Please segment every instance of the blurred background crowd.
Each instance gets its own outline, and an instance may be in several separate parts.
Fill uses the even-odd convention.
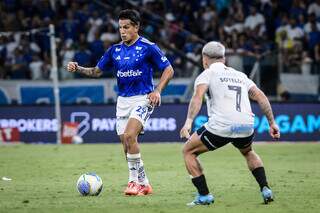
[[[118,30],[117,15],[121,8],[136,8],[142,13],[142,25],[141,34],[158,44],[165,52],[175,69],[177,77],[189,77],[196,68],[200,69],[201,49],[204,43],[211,40],[219,40],[227,46],[228,64],[250,75],[256,61],[260,62],[262,73],[262,81],[266,81],[265,88],[270,88],[270,84],[278,84],[280,73],[318,74],[320,61],[320,0],[189,0],[125,0],[104,1],[92,0],[1,0],[0,6],[0,79],[30,79],[37,80],[50,78],[50,46],[48,34],[48,24],[53,23],[56,28],[58,51],[59,75],[61,79],[81,78],[81,76],[66,72],[65,68],[68,61],[76,61],[83,66],[94,66],[107,48],[112,44],[120,41]],[[112,77],[107,72],[103,77]]]

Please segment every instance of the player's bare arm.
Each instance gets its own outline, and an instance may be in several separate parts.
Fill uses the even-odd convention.
[[[196,88],[190,102],[188,110],[187,118],[184,125],[180,131],[180,137],[183,138],[189,138],[192,125],[192,123],[195,117],[199,112],[201,108],[204,95],[207,91],[208,89],[208,85],[204,84],[199,84]]]
[[[158,85],[154,91],[149,94],[148,95],[149,101],[150,99],[150,104],[153,106],[159,106],[161,103],[161,95],[160,95],[162,91],[166,86],[171,79],[172,79],[174,74],[174,70],[173,70],[172,66],[168,66],[163,72]]]
[[[79,66],[77,62],[69,62],[67,68],[69,72],[75,72],[86,75],[86,76],[95,77],[100,77],[102,75],[102,71],[97,67],[90,67],[86,68],[86,67]]]
[[[250,99],[257,101],[262,111],[266,117],[267,117],[270,128],[270,133],[271,137],[276,139],[280,138],[280,133],[279,128],[275,122],[272,109],[269,101],[265,95],[260,89],[255,86],[253,86],[249,91],[249,95]]]

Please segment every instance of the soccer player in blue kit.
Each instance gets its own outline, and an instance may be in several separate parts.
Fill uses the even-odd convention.
[[[76,62],[68,62],[68,71],[80,73],[93,77],[100,77],[103,72],[109,72],[113,69],[117,78],[118,92],[116,115],[117,119],[116,129],[122,143],[128,164],[129,174],[128,187],[124,190],[125,195],[147,195],[152,193],[152,188],[148,180],[141,157],[139,145],[137,140],[138,136],[145,126],[147,121],[155,106],[159,106],[161,102],[161,98],[160,94],[173,76],[174,71],[170,63],[156,44],[151,42],[138,34],[140,23],[140,14],[135,10],[128,9],[122,10],[119,14],[119,29],[122,42],[111,46],[104,54],[95,67],[88,68],[79,66]],[[154,89],[153,80],[153,66],[162,72],[159,84]]]

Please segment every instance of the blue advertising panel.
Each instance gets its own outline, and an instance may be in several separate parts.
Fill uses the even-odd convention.
[[[274,113],[276,122],[279,126],[281,133],[281,141],[320,141],[320,104],[273,104],[272,106]],[[267,119],[264,115],[263,117],[258,105],[253,105],[253,110],[256,114],[255,120],[256,140],[268,140],[269,137],[268,132],[269,131]]]
[[[96,85],[94,86],[64,86],[60,88],[60,100],[62,104],[72,104],[81,103],[96,104],[100,104],[104,103],[105,96],[104,93],[104,87]],[[42,86],[44,87],[36,86],[38,87],[30,86],[23,86],[20,88],[21,102],[22,105],[26,105],[44,103],[50,104],[54,103],[53,88],[48,86]]]
[[[25,142],[47,142],[56,143],[56,138],[57,123],[54,117],[54,108],[51,106],[2,106],[0,109],[0,127],[16,127],[20,130],[21,140]],[[89,105],[85,106],[62,106],[62,121],[79,122],[79,127],[78,134],[83,137],[85,143],[98,143],[103,142],[110,143],[119,141],[116,132],[115,105],[102,105],[96,106]],[[281,129],[281,141],[319,141],[320,135],[320,104],[272,104],[276,121]],[[188,105],[184,104],[167,104],[155,109],[148,122],[145,131],[145,135],[141,136],[139,140],[143,142],[175,142],[184,141],[179,138],[179,132],[184,122],[187,111]],[[253,110],[256,115],[255,120],[255,141],[272,141],[268,133],[268,123],[266,117],[262,115],[258,105],[252,104]],[[195,118],[193,130],[197,129],[207,121],[206,108],[204,105],[199,115]]]
[[[280,141],[320,141],[320,104],[297,104],[293,103],[287,104],[273,103],[272,106],[276,122],[279,126],[281,134],[281,138]],[[255,115],[254,129],[255,127],[255,141],[270,141],[272,140],[269,134],[269,127],[267,118],[263,115],[258,105],[256,104],[252,104],[252,110]],[[206,109],[202,108],[201,115],[197,116],[194,122],[194,129],[198,128],[208,120],[207,116],[205,115]]]
[[[0,88],[0,105],[10,104],[9,103],[9,99],[3,90]]]

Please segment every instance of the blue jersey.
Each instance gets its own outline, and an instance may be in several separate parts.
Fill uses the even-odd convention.
[[[171,64],[170,63],[161,51],[157,45],[142,37],[139,37],[137,41],[133,44],[129,46],[122,43],[113,45],[109,48],[98,62],[97,67],[104,72],[114,70],[117,77],[118,91],[118,96],[128,97],[138,95],[142,95],[150,93],[154,90],[153,81],[153,69],[154,67],[161,71],[162,71]]]

